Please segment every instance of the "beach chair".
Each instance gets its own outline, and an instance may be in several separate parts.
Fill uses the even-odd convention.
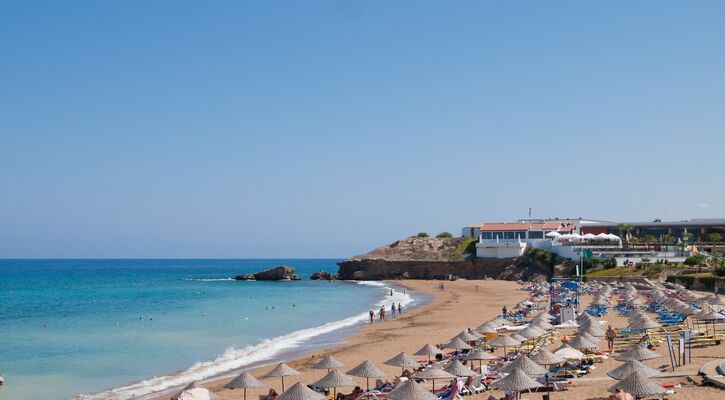
[[[483,381],[484,377],[483,375],[476,375],[478,376],[474,376],[472,383],[468,386],[468,390],[473,394],[476,394],[481,393],[487,390],[487,388]]]

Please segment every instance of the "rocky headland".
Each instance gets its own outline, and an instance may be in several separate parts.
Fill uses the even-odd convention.
[[[567,260],[556,257],[553,253],[543,250],[531,250],[521,257],[508,259],[476,259],[475,254],[475,240],[463,238],[446,238],[410,237],[386,245],[338,263],[339,269],[339,279],[350,280],[428,279],[447,279],[451,277],[470,279],[535,280],[544,280],[553,275],[569,274],[571,266]]]

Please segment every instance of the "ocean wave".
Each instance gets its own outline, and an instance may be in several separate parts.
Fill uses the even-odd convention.
[[[93,394],[82,394],[74,398],[78,400],[124,400],[146,396],[185,385],[192,381],[201,381],[251,365],[269,360],[288,350],[300,347],[307,341],[315,337],[368,321],[368,311],[347,318],[327,323],[317,327],[298,330],[285,335],[270,339],[266,339],[255,345],[251,345],[243,348],[228,348],[214,360],[195,363],[189,368],[175,374],[151,378],[125,386]],[[372,307],[389,306],[393,303],[406,306],[414,302],[413,297],[401,291],[394,291],[392,296],[387,295],[390,287],[384,284],[380,285],[375,282],[374,286],[384,287],[386,291],[386,296]]]
[[[226,278],[182,278],[182,280],[189,281],[207,282],[226,281],[232,281],[235,279],[228,277]]]

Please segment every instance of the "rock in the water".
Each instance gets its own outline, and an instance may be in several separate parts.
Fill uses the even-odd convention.
[[[319,271],[314,273],[313,273],[310,278],[312,280],[331,280],[333,276],[329,273],[324,271]]]
[[[290,280],[301,280],[295,273],[294,268],[287,266],[278,266],[252,274],[245,274],[239,275],[234,278],[236,280],[252,280],[267,281]]]

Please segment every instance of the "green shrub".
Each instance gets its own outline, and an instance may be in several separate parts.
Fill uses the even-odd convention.
[[[725,277],[725,266],[719,266],[714,270],[714,274],[717,276],[721,277]]]
[[[430,237],[429,236],[426,232],[425,232],[419,232],[416,236],[420,238]]]
[[[695,266],[699,265],[705,261],[706,257],[704,254],[696,254],[694,255],[688,256],[684,262],[685,265],[691,266]]]
[[[438,238],[451,238],[454,236],[449,232],[441,232],[435,237]]]

